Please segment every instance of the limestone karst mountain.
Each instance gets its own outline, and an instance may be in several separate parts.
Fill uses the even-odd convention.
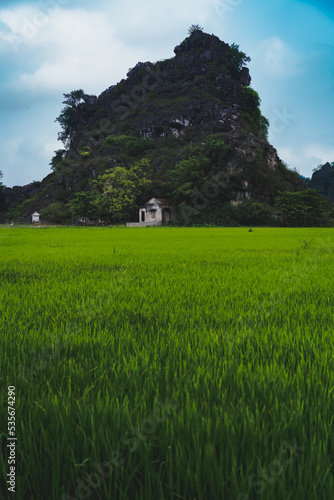
[[[150,187],[139,194],[134,205],[128,211],[127,216],[136,213],[137,206],[153,197],[171,198],[176,206],[185,203],[191,205],[195,195],[207,191],[207,199],[213,207],[226,203],[239,203],[250,199],[272,205],[279,190],[298,190],[306,188],[298,175],[288,169],[279,158],[275,149],[267,140],[268,121],[261,115],[259,95],[250,87],[251,77],[245,65],[250,59],[234,44],[230,46],[215,36],[196,30],[174,49],[174,57],[154,63],[140,62],[129,71],[126,78],[105,90],[99,97],[87,95],[81,90],[66,95],[65,106],[58,119],[62,129],[60,135],[65,147],[58,151],[52,160],[52,172],[41,182],[6,190],[6,208],[11,217],[25,218],[35,211],[57,203],[65,208],[77,192],[91,192],[91,181],[117,166],[126,168],[145,159],[150,168],[145,174],[151,179]],[[218,175],[222,180],[210,195],[208,186],[209,180]]]

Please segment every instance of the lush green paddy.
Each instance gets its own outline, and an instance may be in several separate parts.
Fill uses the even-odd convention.
[[[115,499],[128,500],[197,499],[326,499],[334,496],[334,431],[333,292],[334,229],[311,229],[219,228],[1,228],[0,233],[0,321],[2,406],[0,425],[2,452],[0,460],[2,498],[14,498],[5,485],[9,467],[7,386],[15,386],[16,406],[16,499]]]

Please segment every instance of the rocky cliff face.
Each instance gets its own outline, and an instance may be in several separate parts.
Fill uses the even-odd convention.
[[[64,158],[54,165],[54,172],[44,179],[36,192],[31,185],[7,191],[7,206],[26,200],[25,214],[49,205],[51,201],[68,202],[77,191],[89,189],[89,180],[116,165],[126,166],[141,158],[148,158],[153,168],[151,197],[173,196],[167,174],[184,160],[198,155],[201,147],[217,141],[225,146],[225,154],[211,164],[213,170],[225,172],[234,178],[231,187],[230,201],[237,202],[251,198],[272,203],[279,189],[297,190],[305,187],[296,174],[285,168],[274,149],[266,139],[267,122],[259,110],[260,99],[256,92],[249,87],[251,80],[248,69],[242,65],[248,58],[234,46],[230,46],[212,35],[196,31],[174,49],[175,57],[155,63],[140,62],[128,72],[127,78],[104,91],[99,97],[83,95],[80,103],[75,107],[70,125],[69,146]],[[31,206],[26,202],[32,197]]]
[[[334,165],[328,162],[323,165],[320,169],[315,171],[312,176],[311,180],[309,183],[309,188],[319,190],[322,192],[329,198],[331,202],[334,202]]]
[[[159,62],[154,65],[148,62],[137,64],[128,74],[126,80],[122,80],[118,86],[108,89],[99,98],[96,104],[105,110],[109,119],[117,120],[118,114],[124,119],[131,116],[133,129],[141,136],[153,139],[165,137],[172,134],[178,138],[189,127],[201,127],[201,133],[208,131],[216,132],[233,130],[241,109],[246,107],[242,92],[243,87],[250,84],[251,79],[247,68],[238,69],[234,68],[235,77],[230,76],[233,69],[232,55],[229,46],[216,37],[197,31],[174,49],[175,57],[169,60]],[[118,96],[121,87],[122,95]]]

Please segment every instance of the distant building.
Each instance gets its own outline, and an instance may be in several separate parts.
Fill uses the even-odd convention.
[[[166,199],[157,198],[152,198],[144,207],[139,208],[139,222],[133,223],[127,223],[127,227],[135,227],[156,226],[160,226],[167,225],[171,222],[175,221],[176,217],[176,212],[171,205],[170,201]]]
[[[34,212],[32,215],[32,221],[33,223],[37,223],[40,222],[40,218],[39,220],[40,214],[38,212]]]

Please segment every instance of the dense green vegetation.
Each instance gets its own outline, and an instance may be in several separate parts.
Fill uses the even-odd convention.
[[[41,211],[42,220],[54,223],[71,222],[73,218],[73,210],[76,217],[105,220],[109,223],[125,222],[136,216],[138,205],[143,204],[158,192],[170,199],[179,210],[178,224],[183,225],[213,224],[219,226],[244,225],[291,225],[289,221],[274,213],[272,207],[278,192],[288,190],[295,181],[298,174],[288,170],[282,162],[274,176],[269,169],[267,162],[260,150],[255,156],[252,162],[245,166],[243,176],[239,173],[228,173],[227,166],[231,153],[231,146],[225,143],[220,134],[208,134],[202,143],[194,143],[182,142],[182,139],[169,138],[160,144],[162,149],[158,148],[154,142],[129,135],[109,136],[103,140],[101,150],[110,155],[115,155],[123,160],[118,165],[106,170],[108,162],[96,158],[90,150],[81,150],[81,156],[87,159],[75,160],[81,162],[80,173],[84,172],[85,162],[94,161],[94,167],[101,166],[96,172],[95,179],[88,180],[88,189],[76,193],[74,197],[67,202],[56,203]],[[238,208],[230,205],[237,191],[241,191],[245,177],[251,183],[253,196],[251,202],[242,203]],[[137,178],[131,189],[129,183],[118,183],[113,191],[106,188],[107,178],[111,176],[115,178],[122,173],[124,179]],[[73,160],[61,160],[55,171],[62,176]],[[158,160],[161,165],[167,164],[157,172],[152,167]],[[330,224],[331,217],[327,217],[320,225]],[[139,173],[133,178],[134,167]],[[196,203],[197,198],[201,200],[202,207]],[[263,200],[264,191],[268,193],[267,198]],[[122,209],[115,209],[116,205],[120,208],[120,197]],[[261,211],[263,216],[259,216],[260,205]],[[131,164],[133,158],[138,159]],[[83,199],[89,203],[83,204]],[[313,220],[308,225],[313,225]]]
[[[333,205],[318,191],[310,189],[306,191],[292,192],[285,191],[279,193],[274,202],[274,208],[267,204],[250,200],[234,205],[226,201],[229,193],[228,189],[231,185],[231,179],[229,184],[223,185],[218,194],[211,201],[209,190],[205,191],[207,196],[199,191],[191,192],[192,197],[192,203],[180,203],[179,208],[179,213],[176,225],[185,226],[201,226],[205,225],[218,226],[257,226],[300,227],[334,227],[334,214]],[[211,182],[212,193],[216,194],[213,190],[215,185],[218,193],[218,187]],[[188,185],[180,183],[180,190]],[[189,170],[188,179],[192,178]],[[191,172],[196,173],[194,167]],[[184,165],[187,166],[189,162]]]
[[[0,325],[2,393],[0,469],[4,484],[8,468],[6,387],[16,386],[17,481],[15,499],[99,499],[142,500],[227,498],[242,500],[260,498],[301,500],[333,497],[334,481],[332,466],[334,404],[332,394],[334,384],[332,311],[334,306],[332,279],[334,244],[333,229],[222,229],[158,228],[130,229],[122,228],[0,228],[1,258]],[[3,499],[14,496],[2,488]]]
[[[333,225],[333,211],[332,206],[319,191],[313,189],[309,189],[306,191],[291,193],[290,192],[280,193],[276,200],[276,206],[279,211],[282,220],[285,225],[298,227],[305,226],[320,226]]]
[[[70,222],[79,218],[94,220],[100,219],[109,224],[121,221],[126,221],[133,213],[133,208],[140,197],[142,197],[146,194],[151,183],[148,177],[150,170],[150,163],[145,159],[135,163],[128,168],[118,166],[113,169],[107,170],[89,183],[90,190],[86,192],[82,191],[77,192],[74,197],[67,203],[56,202],[41,210],[40,214],[43,221],[54,223],[62,224]]]

